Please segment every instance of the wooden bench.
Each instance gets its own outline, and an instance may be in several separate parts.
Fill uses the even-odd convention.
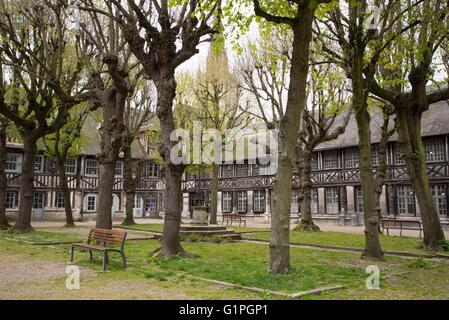
[[[243,222],[245,227],[246,227],[246,220],[241,218],[243,217],[239,214],[227,213],[223,213],[222,216],[222,225],[226,219],[226,225],[232,225],[232,222],[235,221],[239,221],[239,227],[240,227],[242,222]]]
[[[108,256],[108,252],[117,252],[121,254],[123,262],[124,267],[126,270],[126,257],[124,251],[124,246],[127,232],[116,231],[104,229],[93,228],[91,229],[88,237],[87,244],[81,243],[72,243],[71,252],[70,262],[73,262],[74,248],[79,248],[84,249],[89,251],[90,260],[93,260],[92,251],[96,251],[103,252],[103,271],[106,271],[106,266],[109,262]],[[114,245],[120,245],[120,249],[110,248],[105,247],[107,244]],[[103,246],[91,245],[91,242],[94,242]]]
[[[389,235],[389,229],[399,229],[400,231],[400,236],[402,236],[402,230],[415,230],[419,231],[419,236],[421,239],[422,227],[422,222],[419,220],[394,219],[383,218],[381,221],[382,228],[382,232],[383,232],[385,228],[387,231],[387,235]]]

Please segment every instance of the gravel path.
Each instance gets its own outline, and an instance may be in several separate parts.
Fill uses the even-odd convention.
[[[17,257],[5,254],[0,255],[0,287],[4,287],[21,283],[41,282],[41,281],[63,277],[67,277],[66,270],[67,264],[61,262],[49,261],[19,261]],[[92,270],[84,267],[80,267],[80,276],[96,276],[97,274]]]

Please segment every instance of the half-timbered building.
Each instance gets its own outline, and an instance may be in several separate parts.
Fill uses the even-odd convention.
[[[312,211],[316,220],[348,224],[363,224],[363,203],[360,177],[357,127],[356,120],[352,116],[344,134],[337,139],[321,145],[314,150],[311,166],[313,187],[312,196]],[[251,163],[242,164],[227,164],[222,166],[220,172],[218,200],[218,213],[229,212],[239,213],[251,219],[269,221],[271,216],[274,176],[265,165]],[[435,203],[441,220],[447,222],[449,218],[448,204],[449,200],[449,104],[447,100],[433,105],[423,116],[422,125],[422,134],[425,146],[428,174]],[[419,218],[420,214],[416,198],[397,141],[397,133],[390,138],[387,148],[387,174],[381,197],[381,211],[384,216],[393,217],[414,217]],[[184,184],[184,215],[188,215],[195,198],[205,202],[210,202],[211,180],[207,174],[191,175],[187,175]],[[382,120],[381,112],[372,112],[372,161],[374,171],[378,170],[377,144],[380,140]],[[298,192],[298,176],[294,175],[292,186],[291,208],[292,217],[299,218],[300,214],[297,198]]]

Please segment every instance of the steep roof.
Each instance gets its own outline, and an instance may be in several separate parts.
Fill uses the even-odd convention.
[[[422,125],[422,135],[423,137],[447,134],[449,133],[449,101],[442,101],[437,103],[430,105],[429,110],[423,114],[421,125]],[[315,148],[316,151],[338,148],[357,146],[359,142],[358,131],[357,124],[354,115],[351,115],[348,125],[346,127],[345,132],[336,139],[322,144]],[[378,143],[381,139],[381,128],[383,120],[382,112],[378,109],[370,111],[371,119],[371,139],[372,143]],[[336,127],[343,122],[343,115],[335,121],[334,127]],[[390,139],[390,141],[397,141],[397,132]],[[390,129],[394,125],[392,120],[390,120]]]

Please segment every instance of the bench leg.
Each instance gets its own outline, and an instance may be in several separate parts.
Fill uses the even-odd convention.
[[[104,251],[103,258],[103,272],[107,271],[106,270],[107,258],[107,253],[108,252]]]
[[[72,246],[71,248],[70,261],[72,264],[74,257],[74,247]]]
[[[120,252],[120,253],[122,257],[124,268],[125,270],[127,267],[126,257],[124,253],[124,252]]]
[[[89,254],[91,262],[93,259],[93,257],[92,250],[89,250]]]

